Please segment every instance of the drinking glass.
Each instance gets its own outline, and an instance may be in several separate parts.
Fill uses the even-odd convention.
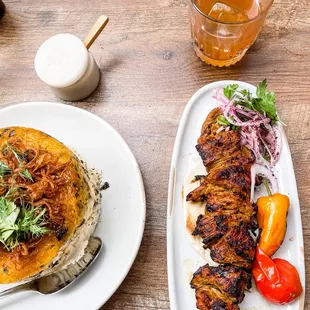
[[[190,0],[189,8],[192,40],[194,44],[194,48],[198,57],[209,65],[222,67],[229,66],[239,61],[245,54],[249,48],[255,41],[260,32],[266,17],[267,13],[274,0],[225,0],[221,1],[209,0]]]

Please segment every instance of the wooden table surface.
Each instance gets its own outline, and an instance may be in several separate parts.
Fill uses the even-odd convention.
[[[194,92],[209,82],[225,79],[234,79],[256,84],[264,78],[268,79],[270,88],[276,91],[278,109],[283,121],[287,124],[286,132],[290,143],[296,174],[301,205],[305,246],[306,267],[310,267],[310,186],[309,178],[310,164],[310,11],[308,0],[276,0],[271,10],[264,28],[257,41],[241,62],[231,68],[219,69],[205,65],[196,57],[191,44],[186,0],[49,0],[4,0],[7,7],[6,15],[0,23],[0,105],[24,101],[59,101],[36,76],[33,65],[35,53],[42,42],[52,35],[63,32],[69,32],[83,38],[99,15],[104,14],[110,16],[110,23],[91,49],[102,71],[101,84],[92,96],[73,105],[86,109],[104,118],[124,137],[138,160],[145,183],[147,199],[147,218],[144,237],[138,256],[126,279],[111,299],[103,306],[102,310],[129,309],[169,309],[166,262],[166,211],[167,189],[171,156],[178,124],[185,105]],[[308,285],[306,293],[306,309],[310,309],[310,290]],[[310,283],[310,268],[307,268],[307,282]]]

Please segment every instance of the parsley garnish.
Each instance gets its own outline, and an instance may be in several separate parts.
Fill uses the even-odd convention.
[[[275,105],[275,96],[274,92],[269,92],[267,89],[267,81],[265,78],[258,86],[256,91],[256,95],[255,97],[251,94],[249,90],[239,90],[239,84],[231,84],[224,88],[224,94],[228,99],[233,100],[235,105],[239,104],[240,105],[252,110],[256,111],[267,117],[271,120],[271,124],[274,125],[277,121],[281,122],[277,113]]]
[[[259,85],[257,88],[256,94],[257,98],[253,98],[252,103],[255,110],[266,116],[270,118],[273,123],[280,120],[279,119],[279,118],[276,111],[275,102],[275,96],[274,92],[268,92],[267,89],[267,81],[265,78]]]
[[[235,93],[239,87],[239,85],[237,84],[232,84],[228,85],[228,86],[224,88],[224,94],[228,99],[232,99]]]

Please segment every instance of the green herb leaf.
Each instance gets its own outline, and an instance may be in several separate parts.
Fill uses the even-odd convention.
[[[229,126],[232,124],[222,115],[220,115],[217,119],[218,124],[222,125],[223,126]]]
[[[15,203],[4,197],[0,197],[0,242],[3,243],[7,250],[11,250],[19,244],[19,243],[28,239],[29,235],[33,238],[37,238],[49,232],[49,229],[44,226],[46,225],[45,216],[46,210],[42,208],[38,207],[25,206],[18,208]]]
[[[19,231],[27,234],[31,233],[33,238],[36,238],[48,232],[49,230],[45,227],[42,226],[46,224],[46,223],[44,219],[46,210],[41,208],[37,208],[29,207],[31,208],[24,207],[26,208],[21,208],[21,212],[19,218],[18,216],[17,224]]]
[[[12,152],[17,160],[19,164],[19,167],[24,167],[24,163],[23,162],[22,157],[16,149],[14,149],[12,145],[8,144],[7,144],[6,148]],[[25,169],[21,171],[20,170],[19,175],[25,180],[29,180],[33,182],[33,178],[28,169]],[[1,177],[1,173],[0,175]]]
[[[240,93],[249,99],[251,98],[251,94],[249,90],[244,89],[240,91]]]
[[[223,126],[230,126],[230,129],[238,131],[240,130],[240,127],[234,125],[229,122],[229,120],[228,120],[222,115],[220,115],[217,119],[218,124],[222,125]]]
[[[19,172],[19,175],[25,180],[29,180],[33,182],[33,180],[32,176],[29,171],[28,169],[24,169],[23,171]]]
[[[18,153],[12,146],[13,145],[7,144],[6,148],[12,152],[19,163],[19,164],[23,164],[22,163],[21,159]]]
[[[235,103],[243,106],[255,111],[259,112],[270,119],[272,126],[277,121],[281,121],[277,114],[275,103],[275,93],[267,91],[267,81],[265,78],[258,86],[256,92],[256,97],[253,97],[249,90],[239,90],[237,84],[232,84],[224,88],[224,93],[227,98],[231,100],[234,95],[235,97]]]
[[[2,162],[0,162],[0,177],[4,177],[4,176],[9,174],[11,173],[11,169],[6,165]]]
[[[253,98],[253,105],[254,109],[270,118],[272,121],[274,123],[279,120],[276,110],[275,103],[275,96],[274,92],[268,92],[267,89],[267,83],[266,79],[261,82],[257,88],[257,93],[256,91],[257,98]]]
[[[10,187],[4,197],[7,198],[15,194],[19,189],[19,187],[17,186],[14,186]]]
[[[267,81],[265,78],[263,81],[259,83],[258,88],[257,86],[256,94],[258,98],[263,98],[265,95],[267,91]]]
[[[16,224],[15,223],[19,214],[19,208],[17,208],[14,202],[10,201],[3,197],[0,197],[0,242],[2,242],[6,247],[8,249],[7,241],[11,236],[17,228]]]
[[[239,86],[238,84],[231,84],[224,88],[224,94],[228,99],[232,99],[235,94],[236,90],[240,87]]]

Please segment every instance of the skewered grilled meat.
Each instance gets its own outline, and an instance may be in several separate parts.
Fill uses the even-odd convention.
[[[206,168],[209,170],[213,168],[214,165],[218,164],[225,163],[225,162],[233,164],[234,163],[238,163],[242,165],[253,164],[255,160],[255,156],[254,156],[253,152],[244,146],[241,146],[239,150],[235,152],[230,154],[229,156],[223,157],[219,159],[209,163]]]
[[[196,290],[196,305],[198,309],[203,310],[239,310],[239,306],[235,303],[230,300],[225,294],[223,294],[218,290],[212,286],[207,286],[201,287],[197,289]]]
[[[206,204],[206,211],[213,212],[229,210],[234,210],[240,213],[244,213],[250,216],[254,216],[257,211],[257,206],[249,201],[240,199],[240,196],[236,196],[234,193],[227,191],[221,191],[215,192],[209,194],[205,200]]]
[[[210,254],[213,261],[223,264],[224,263],[228,263],[247,269],[251,269],[255,254],[255,250],[256,244],[251,235],[245,224],[241,224],[240,226],[236,226],[232,227],[224,237],[218,242],[210,248],[211,250]]]
[[[216,135],[212,136],[201,136],[198,140],[198,144],[196,148],[200,155],[202,159],[205,166],[215,161],[225,157],[229,156],[235,152],[240,148],[240,136],[238,132],[234,131],[223,131]]]
[[[215,243],[219,241],[223,236],[227,234],[230,229],[237,226],[241,223],[248,229],[254,231],[258,228],[256,223],[254,217],[249,217],[247,214],[239,213],[235,210],[226,210],[222,212],[209,212],[205,215],[200,215],[197,220],[195,229],[193,233],[195,236],[199,235],[203,240],[204,248],[209,248]]]
[[[218,117],[222,114],[220,109],[214,109],[208,116],[202,127],[202,133],[198,140],[196,148],[199,153],[208,172],[206,176],[200,176],[200,186],[187,195],[186,200],[194,202],[202,201],[206,203],[205,212],[198,217],[195,228],[192,234],[201,237],[204,249],[210,249],[210,255],[213,261],[223,265],[217,267],[203,266],[195,273],[190,286],[196,289],[197,309],[224,309],[231,310],[239,309],[238,304],[244,299],[244,290],[251,287],[251,275],[245,271],[251,268],[255,253],[256,244],[250,232],[254,232],[257,228],[256,218],[257,206],[250,202],[251,176],[250,170],[255,158],[252,152],[244,146],[241,145],[239,132],[230,130],[219,131],[220,126],[217,121]]]
[[[213,109],[208,115],[202,126],[201,135],[202,136],[214,135],[220,127],[220,126],[217,122],[218,117],[222,115],[222,111],[219,109]]]
[[[238,163],[232,164],[227,162],[220,165],[216,165],[211,169],[210,169],[205,181],[210,184],[214,184],[230,190],[234,192],[239,193],[247,197],[250,194],[251,184],[250,167],[245,166]]]
[[[192,288],[196,289],[197,307],[199,309],[205,310],[210,309],[230,309],[234,310],[239,308],[237,304],[243,300],[244,296],[244,291],[251,288],[251,275],[240,268],[230,265],[221,265],[214,267],[207,264],[198,269],[194,274],[191,283],[190,282]]]
[[[208,175],[200,178],[201,182],[199,187],[187,195],[187,201],[191,201],[196,202],[206,200],[208,195],[216,192],[220,195],[228,195],[231,193],[239,197],[233,197],[229,200],[234,201],[239,199],[248,201],[249,199],[251,185],[250,168],[255,159],[251,151],[244,147],[241,147],[240,151],[233,152],[231,156],[209,163]]]

